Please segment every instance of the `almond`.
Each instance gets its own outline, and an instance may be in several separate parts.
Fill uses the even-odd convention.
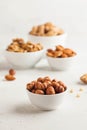
[[[16,79],[14,76],[9,74],[10,75],[6,75],[5,78],[6,80],[11,81]]]

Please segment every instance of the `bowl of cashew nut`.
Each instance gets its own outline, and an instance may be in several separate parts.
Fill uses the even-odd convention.
[[[28,37],[32,42],[37,42],[35,43],[40,42],[41,42],[46,49],[50,47],[54,47],[56,45],[60,43],[61,45],[65,45],[66,40],[67,36],[67,33],[65,32],[64,31],[62,28],[58,27],[52,23],[50,22],[45,23],[40,25],[33,26],[29,32]]]
[[[44,51],[42,44],[38,43],[33,43],[29,41],[25,42],[24,39],[20,38],[16,38],[12,40],[11,44],[8,45],[4,53],[5,57],[10,64],[14,67],[18,69],[27,69],[35,66],[41,59],[43,57]]]
[[[53,110],[59,108],[64,101],[66,96],[65,96],[67,92],[67,86],[61,81],[56,79],[52,79],[48,76],[44,77],[40,77],[35,80],[32,81],[28,83],[27,84],[26,86],[27,94],[32,105],[33,105],[38,108],[42,110]]]

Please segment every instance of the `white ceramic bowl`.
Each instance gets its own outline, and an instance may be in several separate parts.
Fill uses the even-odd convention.
[[[14,52],[5,51],[4,54],[8,62],[16,68],[21,69],[25,69],[33,67],[37,62],[39,62],[42,57],[44,53],[44,49],[39,51],[33,52],[28,52],[24,53]]]
[[[67,70],[72,67],[73,67],[76,61],[76,57],[78,57],[76,55],[72,57],[62,58],[55,58],[47,56],[46,57],[48,61],[49,66],[54,70],[61,70],[59,71],[63,70]]]
[[[60,106],[63,102],[64,101],[67,90],[66,90],[63,92],[58,94],[52,95],[45,95],[35,94],[27,90],[26,89],[29,98],[32,104],[33,105],[41,109],[42,110],[53,110],[59,108],[57,107],[61,107]]]
[[[64,46],[66,41],[67,35],[67,33],[62,34],[57,36],[44,36],[46,37],[42,36],[36,36],[28,34],[28,39],[31,41],[35,43],[39,43],[43,44],[44,48],[47,49],[50,47],[51,48],[52,48],[57,45],[60,44],[58,45],[62,44],[60,45]]]

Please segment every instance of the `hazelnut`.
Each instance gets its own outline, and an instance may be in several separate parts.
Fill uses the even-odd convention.
[[[27,89],[31,91],[34,87],[34,85],[30,83],[28,84],[27,85]]]
[[[41,77],[40,77],[35,81],[30,82],[32,83],[28,83],[26,88],[33,93],[40,94],[52,95],[53,94],[64,92],[67,88],[63,82],[61,81],[59,81],[55,79],[51,80],[50,77],[47,76],[43,78]]]
[[[58,91],[59,93],[64,92],[64,87],[63,86],[59,86],[58,89]]]
[[[31,89],[33,90],[30,92],[35,93],[35,89]]]
[[[10,69],[9,72],[10,75],[15,75],[15,73],[16,73],[14,69]]]
[[[49,76],[45,76],[47,77],[44,77],[44,82],[48,81],[52,81],[51,80]]]
[[[65,86],[65,85],[62,81],[58,81],[58,82],[60,85],[61,86]]]
[[[37,89],[35,92],[35,94],[40,94],[44,95],[44,91],[42,90]]]
[[[55,94],[55,91],[53,87],[51,86],[46,89],[46,94],[49,95]]]
[[[37,80],[37,82],[42,82],[43,84],[44,79],[41,77],[40,76]]]
[[[39,82],[36,82],[35,85],[35,87],[33,88],[43,90],[45,89],[43,83]]]
[[[52,82],[52,86],[55,88],[60,86],[58,82]]]

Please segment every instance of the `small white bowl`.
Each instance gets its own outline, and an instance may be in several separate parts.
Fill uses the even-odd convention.
[[[27,90],[26,89],[29,98],[32,104],[33,105],[41,109],[42,110],[53,110],[59,108],[57,107],[61,107],[60,106],[63,102],[64,101],[67,90],[67,89],[63,92],[58,94],[52,95],[45,95],[35,94]]]
[[[64,46],[66,41],[67,35],[67,33],[63,33],[63,34],[56,36],[36,36],[29,34],[28,35],[28,39],[33,42],[35,43],[39,43],[43,44],[44,48],[47,49],[50,47],[51,48],[52,48],[57,45],[60,44],[58,45],[62,44],[60,45]]]
[[[71,57],[63,58],[57,58],[51,57],[46,55],[46,57],[48,61],[49,66],[54,70],[61,70],[59,71],[67,70],[73,66],[74,66],[74,64],[76,61],[76,55]]]
[[[44,53],[44,49],[39,51],[33,52],[25,52],[27,53],[13,52],[5,51],[4,54],[8,62],[16,68],[19,69],[25,69],[30,68],[34,66],[35,66],[36,63],[39,62],[42,57]]]

